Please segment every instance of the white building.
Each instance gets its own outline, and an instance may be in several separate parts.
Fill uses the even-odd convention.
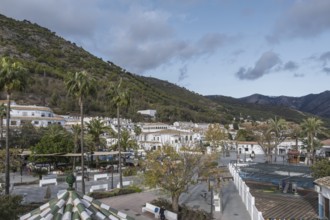
[[[161,123],[146,123],[140,125],[142,133],[137,137],[138,143],[140,147],[146,150],[158,149],[165,145],[170,145],[174,147],[178,150],[183,146],[188,147],[194,147],[200,140],[200,134],[193,132],[190,130],[185,130],[179,129],[169,125]]]
[[[54,114],[52,110],[48,107],[39,106],[31,105],[18,105],[14,102],[11,103],[10,122],[10,126],[21,126],[25,124],[30,123],[35,126],[38,127],[45,127],[52,124],[58,124],[64,127],[65,121],[64,117]],[[6,118],[2,121],[6,124]]]

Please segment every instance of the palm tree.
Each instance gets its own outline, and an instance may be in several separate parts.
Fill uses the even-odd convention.
[[[11,96],[14,91],[22,91],[26,87],[27,83],[26,71],[24,67],[18,62],[13,62],[6,58],[2,58],[0,61],[0,86],[1,90],[4,90],[7,95],[6,130],[6,150],[5,173],[5,194],[9,194],[10,180],[10,169],[9,138],[9,134],[10,112],[10,108]]]
[[[104,125],[104,123],[101,119],[97,119],[93,118],[89,123],[86,123],[88,132],[91,136],[93,144],[93,149],[91,149],[92,152],[100,149],[101,143],[100,135],[104,133],[104,132],[108,130],[108,127]],[[91,154],[91,164],[93,164],[93,154]],[[98,159],[97,162],[98,164]]]
[[[84,116],[84,101],[87,96],[95,92],[95,79],[85,71],[79,71],[81,72],[69,73],[68,76],[65,81],[66,86],[68,94],[72,95],[78,99],[78,103],[80,107],[80,116],[81,120],[80,124],[81,128],[80,136],[81,146],[81,155],[82,179],[82,193],[86,194],[85,193],[84,171]]]
[[[118,166],[119,170],[119,174],[120,180],[119,179],[120,187],[121,188],[123,187],[122,182],[122,177],[121,158],[121,146],[120,142],[121,138],[121,133],[120,114],[120,108],[129,105],[129,94],[127,90],[123,90],[121,87],[122,83],[122,78],[120,78],[118,85],[112,84],[110,85],[109,90],[107,95],[111,98],[111,102],[112,102],[117,111],[117,115],[118,133],[118,144],[117,142],[118,147],[119,161],[118,160],[119,165]]]
[[[312,155],[313,162],[314,162],[315,156],[315,145],[316,141],[315,138],[316,138],[318,133],[322,133],[324,129],[323,125],[323,121],[314,117],[312,117],[310,118],[304,119],[302,123],[301,122],[301,127],[303,132],[307,137],[307,141],[308,147]]]
[[[2,149],[3,145],[3,120],[6,115],[6,107],[3,102],[0,106],[0,145]]]
[[[71,128],[73,133],[74,145],[74,154],[77,153],[79,145],[79,137],[81,132],[81,128],[80,125],[76,124],[77,125],[72,125]],[[74,173],[76,170],[76,156],[74,156],[73,159],[73,165],[72,169]],[[75,188],[77,188],[77,181],[75,181]]]

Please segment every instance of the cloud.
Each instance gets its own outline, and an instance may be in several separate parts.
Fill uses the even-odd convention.
[[[275,52],[269,51],[264,53],[263,53],[253,68],[246,69],[242,67],[239,70],[236,74],[237,77],[242,80],[253,80],[257,79],[270,72],[271,69],[278,64],[282,62],[281,61],[279,57]]]
[[[326,65],[329,60],[330,62],[330,51],[323,53],[319,58],[319,60],[323,62],[323,65]]]
[[[86,0],[49,0],[45,1],[35,0],[2,0],[0,6],[0,12],[4,11],[8,16],[18,18],[22,20],[26,19],[48,28],[52,31],[65,38],[76,43],[93,54],[107,60],[111,61],[133,73],[143,74],[150,71],[173,62],[189,62],[190,59],[198,59],[204,56],[209,56],[213,54],[222,47],[236,40],[236,38],[216,32],[212,33],[206,33],[195,40],[184,39],[180,38],[174,24],[178,19],[177,15],[158,7],[154,7],[154,1],[147,1],[136,3],[135,1],[119,0],[108,1],[106,0],[92,1]],[[194,2],[189,0],[185,4],[189,2]]]
[[[188,78],[187,69],[187,65],[186,65],[181,68],[179,70],[180,74],[179,72],[178,82],[182,82],[184,79]]]
[[[282,39],[299,38],[312,38],[317,36],[329,30],[330,30],[330,0],[305,0],[303,1],[296,1],[290,9],[285,13],[282,16],[277,22],[272,33],[265,37],[269,43],[279,43]]]
[[[330,75],[330,68],[328,67],[324,67],[323,70],[326,74]]]
[[[295,72],[294,77],[299,78],[301,78],[305,76],[304,74],[300,74],[296,73]]]
[[[298,69],[298,65],[294,62],[292,61],[288,61],[288,62],[284,64],[283,69],[284,70],[292,71]]]
[[[95,6],[95,4],[87,0],[83,0],[79,1],[79,14],[77,10],[77,1],[76,3],[64,0],[49,0],[45,1],[35,0],[1,0],[0,11],[5,12],[7,16],[14,17],[21,20],[25,19],[45,27],[62,35],[79,36],[92,36],[97,26],[98,21],[102,13],[101,9]]]

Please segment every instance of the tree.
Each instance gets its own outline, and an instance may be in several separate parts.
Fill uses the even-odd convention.
[[[10,174],[9,141],[9,135],[10,113],[10,108],[11,96],[14,91],[22,91],[26,86],[27,82],[26,69],[18,62],[13,62],[6,58],[2,58],[0,61],[0,89],[5,91],[7,95],[6,130],[6,159],[5,182],[5,194],[9,194],[10,180]]]
[[[78,152],[79,142],[79,137],[81,132],[81,128],[80,125],[76,124],[77,125],[72,125],[71,128],[73,135],[73,139],[74,147],[73,152],[74,154]],[[76,167],[76,157],[73,157],[73,171],[75,171]]]
[[[78,99],[78,103],[80,107],[80,116],[81,120],[80,124],[81,128],[80,138],[81,144],[81,157],[82,177],[83,175],[82,182],[82,193],[85,194],[84,170],[84,104],[85,98],[89,95],[93,94],[95,91],[95,78],[91,76],[88,72],[84,71],[80,71],[82,72],[69,73],[67,78],[65,79],[65,83],[67,90],[68,94],[72,95]]]
[[[121,87],[122,83],[122,78],[120,78],[118,85],[112,84],[110,84],[109,91],[108,89],[107,95],[112,100],[110,100],[116,109],[117,113],[118,135],[118,143],[117,141],[118,146],[119,162],[118,160],[119,166],[118,165],[119,171],[119,177],[120,188],[122,188],[123,187],[122,182],[122,176],[121,157],[121,144],[120,146],[121,138],[121,131],[120,114],[120,110],[121,108],[129,105],[129,95],[128,90],[126,90]]]
[[[288,134],[288,125],[285,119],[278,119],[275,115],[275,118],[273,119],[269,119],[268,121],[270,133],[272,137],[274,145],[273,144],[273,148],[275,148],[275,157],[274,159],[276,163],[277,155],[277,148],[279,145],[281,143],[287,138]]]
[[[91,164],[93,164],[93,151],[99,150],[104,146],[104,142],[101,142],[101,137],[100,139],[101,134],[102,134],[108,130],[108,127],[104,125],[104,123],[101,119],[97,119],[93,118],[90,122],[86,123],[87,131],[91,138],[92,144],[90,151],[91,151]],[[97,162],[98,164],[98,161]]]
[[[254,126],[255,136],[256,140],[263,150],[269,163],[272,161],[271,157],[274,146],[272,142],[272,137],[271,132],[267,123],[261,123],[263,124],[258,124]]]
[[[0,198],[0,207],[1,219],[11,220],[15,220],[18,219],[19,213],[20,215],[22,211],[21,204],[23,198],[19,195],[1,195]]]
[[[144,182],[146,185],[154,188],[159,187],[171,195],[172,203],[172,207],[175,212],[178,212],[178,206],[179,198],[182,193],[186,191],[188,185],[193,183],[195,175],[202,166],[203,162],[201,160],[203,154],[193,153],[177,153],[172,146],[164,146],[162,150],[157,150],[149,152],[145,161],[144,166],[145,171],[144,178]]]
[[[65,129],[62,126],[54,124],[47,127],[47,129],[45,133],[38,144],[32,148],[32,152],[33,152],[32,156],[36,162],[54,162],[55,164],[60,161],[60,159],[52,157],[34,157],[35,154],[54,154],[59,153],[63,154],[67,153],[71,153],[73,149],[73,139],[71,134]],[[66,158],[63,158],[62,161],[66,161]]]
[[[298,124],[294,123],[290,123],[289,126],[289,134],[290,138],[294,139],[295,141],[295,149],[298,150],[298,141],[301,136],[302,132],[301,126]]]
[[[323,121],[314,117],[312,117],[310,118],[304,119],[301,124],[302,131],[305,136],[306,134],[307,142],[307,147],[308,151],[312,153],[312,154],[309,159],[307,160],[312,159],[312,161],[315,161],[316,140],[318,134],[322,133],[324,129],[323,125]]]
[[[328,176],[330,176],[330,161],[327,159],[321,159],[323,160],[316,161],[311,167],[312,174],[313,178],[317,179],[320,178]]]
[[[224,151],[224,141],[228,139],[228,135],[222,127],[221,129],[221,125],[217,123],[218,124],[210,124],[205,134],[205,139],[211,143],[211,146],[213,149],[221,147],[221,151]]]
[[[32,146],[34,146],[40,141],[43,134],[41,133],[45,130],[41,128],[37,128],[30,123],[26,123],[19,127],[14,130],[10,133],[12,138],[11,145],[13,146],[17,146],[22,149],[28,149]]]
[[[9,152],[10,158],[10,166],[12,171],[18,170],[21,164],[21,160],[19,155],[20,153],[19,149],[11,148]],[[3,149],[1,149],[0,152],[0,161],[1,161],[5,161],[6,155],[7,155],[5,150]],[[2,174],[5,170],[5,164],[2,162],[0,164],[0,171]]]

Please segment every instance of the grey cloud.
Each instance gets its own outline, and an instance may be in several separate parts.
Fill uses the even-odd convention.
[[[330,75],[330,68],[328,67],[324,67],[323,70],[326,74]]]
[[[298,65],[294,62],[292,61],[288,61],[288,62],[284,64],[283,70],[293,71],[294,70],[298,69]]]
[[[275,66],[280,63],[281,63],[281,61],[279,57],[276,53],[269,51],[264,53],[263,53],[253,68],[248,68],[248,69],[241,67],[237,73],[236,74],[237,77],[242,80],[254,80],[259,78],[268,73]]]
[[[296,1],[290,9],[281,17],[276,24],[272,34],[265,36],[269,43],[279,43],[281,39],[294,38],[311,38],[317,36],[322,33],[330,29],[330,0],[306,0],[304,1]]]
[[[25,19],[50,29],[61,35],[72,36],[92,36],[96,26],[101,10],[94,6],[95,4],[89,1],[83,0],[79,2],[79,14],[77,11],[77,2],[72,4],[65,0],[46,0],[48,1],[31,0],[27,1],[23,0],[2,0],[0,6],[0,11],[6,12],[6,16],[15,17],[21,20]]]
[[[187,78],[188,78],[187,70],[187,66],[186,65],[184,66],[183,67],[179,69],[179,73],[178,82],[180,82]]]
[[[329,51],[324,53],[320,56],[319,60],[321,60],[324,64],[325,66],[329,60],[330,62],[330,51]]]
[[[300,74],[296,73],[295,72],[294,77],[299,78],[301,78],[305,76],[304,74]]]

